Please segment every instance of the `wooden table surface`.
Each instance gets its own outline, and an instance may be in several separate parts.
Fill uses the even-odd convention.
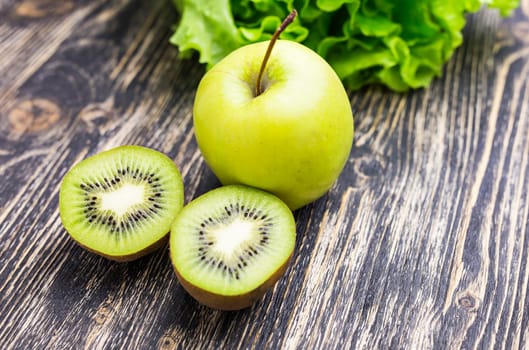
[[[168,43],[177,15],[167,1],[0,0],[0,348],[5,349],[191,349],[196,348],[375,349],[529,349],[529,0],[524,0],[511,18],[503,19],[495,11],[485,10],[468,17],[463,44],[445,68],[443,76],[428,88],[399,95],[377,86],[350,93],[356,128],[354,147],[342,175],[325,197],[295,212],[298,236],[292,263],[279,283],[251,308],[236,312],[220,312],[197,304],[179,285],[170,263],[167,247],[132,263],[115,263],[85,251],[69,238],[58,216],[58,190],[62,177],[73,164],[90,155],[121,144],[139,144],[163,151],[175,161],[184,176],[186,201],[219,185],[198,151],[193,133],[192,110],[195,89],[205,69],[194,60],[178,60],[178,50]]]

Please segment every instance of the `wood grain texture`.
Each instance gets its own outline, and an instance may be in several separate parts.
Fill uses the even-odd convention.
[[[132,143],[155,148],[169,155],[181,170],[185,183],[187,201],[219,185],[201,158],[193,136],[192,113],[193,94],[204,70],[195,60],[179,60],[177,49],[167,43],[177,16],[167,1],[0,0],[0,287],[0,342],[2,349],[192,349],[196,348],[375,349],[529,349],[529,1],[524,0],[512,18],[503,19],[489,9],[468,17],[463,44],[445,68],[443,77],[433,82],[429,88],[402,95],[375,86],[350,94],[356,129],[353,152],[339,180],[326,196],[296,212],[298,241],[290,268],[274,289],[250,309],[237,312],[219,312],[199,305],[178,285],[166,248],[139,260],[126,264],[111,262],[80,249],[67,235],[58,217],[58,190],[62,177],[72,165],[87,156],[118,145]]]

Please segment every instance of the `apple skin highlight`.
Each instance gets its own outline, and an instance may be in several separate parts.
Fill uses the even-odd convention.
[[[350,101],[341,81],[329,64],[313,51],[300,44],[280,39],[275,45],[265,71],[262,82],[263,92],[255,97],[256,80],[268,42],[247,45],[232,52],[205,74],[198,87],[195,99],[193,119],[196,139],[205,161],[223,184],[242,184],[266,190],[278,196],[294,211],[324,195],[337,179],[349,156],[353,141],[354,125]]]

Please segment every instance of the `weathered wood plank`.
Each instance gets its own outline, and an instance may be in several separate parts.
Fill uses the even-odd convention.
[[[526,348],[529,343],[529,72],[529,1],[525,0],[513,18],[502,21],[493,10],[468,17],[464,44],[445,68],[444,76],[426,89],[399,96],[376,86],[351,94],[356,129],[354,150],[340,179],[325,197],[296,212],[298,239],[291,267],[272,292],[250,309],[237,312],[218,312],[196,304],[180,287],[172,270],[166,248],[132,263],[116,264],[82,250],[69,239],[58,218],[58,189],[65,172],[83,157],[120,144],[135,143],[159,149],[173,158],[185,177],[186,202],[219,184],[203,162],[194,140],[191,119],[194,90],[204,70],[193,60],[182,61],[168,40],[176,15],[166,1],[41,1],[0,1],[0,46],[5,54],[0,55],[0,285],[0,343],[5,348],[266,348]]]

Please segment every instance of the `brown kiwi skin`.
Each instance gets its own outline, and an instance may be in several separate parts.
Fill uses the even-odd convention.
[[[76,243],[84,249],[90,252],[110,260],[117,262],[124,263],[132,261],[138,259],[164,247],[167,243],[169,238],[169,233],[163,237],[149,246],[135,253],[127,255],[120,256],[116,255],[108,255],[90,248],[84,245],[79,242],[74,240]]]
[[[286,260],[265,282],[255,289],[247,293],[239,295],[231,296],[222,295],[201,289],[191,284],[184,278],[180,275],[175,265],[172,265],[175,271],[178,279],[183,288],[195,299],[200,303],[214,309],[226,311],[232,311],[239,310],[250,307],[258,300],[262,298],[267,291],[273,287],[276,283],[285,273],[288,267],[292,257],[292,253]]]

